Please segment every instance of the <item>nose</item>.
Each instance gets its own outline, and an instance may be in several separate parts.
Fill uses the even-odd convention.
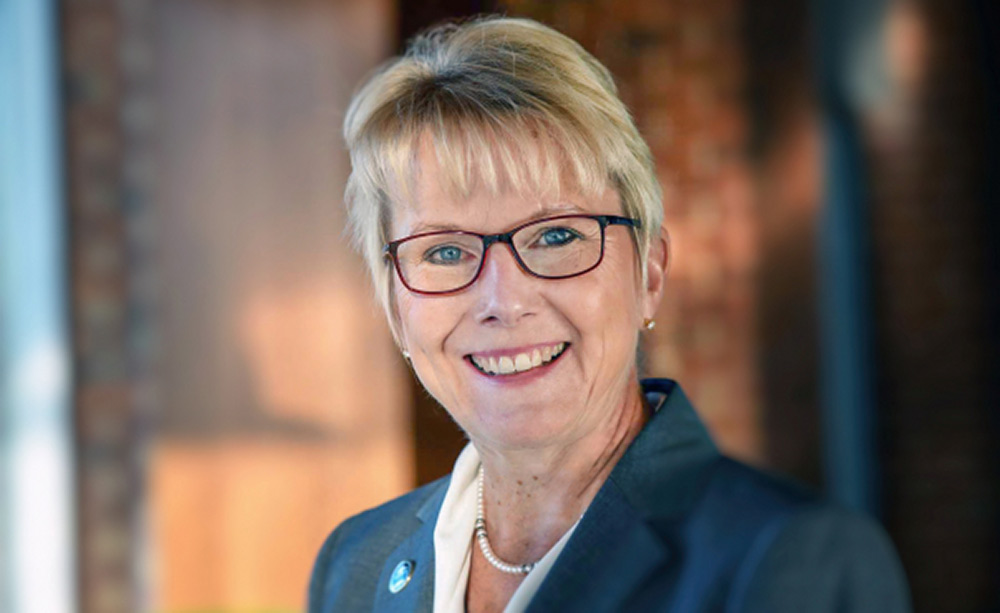
[[[475,290],[479,293],[476,316],[480,323],[509,327],[515,325],[522,319],[535,314],[538,297],[536,284],[540,280],[530,275],[520,267],[509,245],[500,242],[491,246],[484,255],[483,268],[474,286]]]

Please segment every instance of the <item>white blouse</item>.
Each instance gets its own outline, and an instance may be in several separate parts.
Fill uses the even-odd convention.
[[[434,529],[435,567],[433,613],[464,613],[466,593],[470,569],[476,510],[477,478],[481,458],[474,446],[469,442],[456,460],[449,485]],[[530,573],[526,575],[506,606],[504,613],[520,613],[525,610],[578,524],[574,524],[537,563]]]

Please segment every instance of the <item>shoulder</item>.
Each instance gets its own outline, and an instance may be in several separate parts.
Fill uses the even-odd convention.
[[[410,526],[419,521],[417,514],[432,496],[447,488],[449,477],[444,477],[408,493],[346,519],[329,535],[319,555],[331,556],[335,553],[339,553],[375,538],[391,538],[394,533],[403,532],[408,534]]]
[[[727,557],[732,561],[729,602],[742,611],[908,611],[910,607],[905,576],[891,541],[882,527],[870,518],[824,501],[808,489],[789,480],[763,472],[722,457],[713,471],[697,510],[705,516],[691,521],[708,525],[714,534],[727,534]]]
[[[332,593],[339,593],[342,597],[357,594],[370,604],[370,595],[385,559],[401,543],[423,523],[417,514],[434,496],[446,490],[449,477],[444,477],[395,499],[346,519],[327,537],[317,556],[310,579],[308,597],[310,611],[318,610],[319,605]]]
[[[843,610],[854,611],[902,612],[910,610],[909,591],[901,564],[889,537],[881,526],[867,516],[827,504],[816,504],[800,510],[789,517],[748,573],[744,601],[746,611],[785,611],[802,610],[825,611]]]

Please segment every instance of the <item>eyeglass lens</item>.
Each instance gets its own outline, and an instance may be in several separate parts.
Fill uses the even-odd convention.
[[[511,240],[522,265],[535,275],[552,278],[569,277],[583,272],[599,263],[602,253],[602,226],[598,220],[587,217],[564,217],[557,219],[545,219],[522,227],[513,234]],[[472,281],[478,272],[483,255],[483,241],[480,236],[461,232],[443,232],[409,239],[399,244],[396,256],[403,279],[411,289],[429,292],[445,292],[460,288]]]

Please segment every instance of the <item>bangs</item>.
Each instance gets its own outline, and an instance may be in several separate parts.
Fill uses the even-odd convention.
[[[443,110],[430,120],[413,121],[397,132],[398,138],[384,141],[383,152],[373,154],[384,185],[392,185],[402,198],[409,199],[413,183],[419,171],[418,158],[422,148],[430,147],[433,151],[443,189],[454,197],[465,198],[478,191],[485,190],[492,195],[511,193],[557,197],[565,190],[573,190],[586,197],[599,195],[609,184],[606,167],[593,146],[577,132],[561,126],[513,115],[481,117],[457,116]]]

